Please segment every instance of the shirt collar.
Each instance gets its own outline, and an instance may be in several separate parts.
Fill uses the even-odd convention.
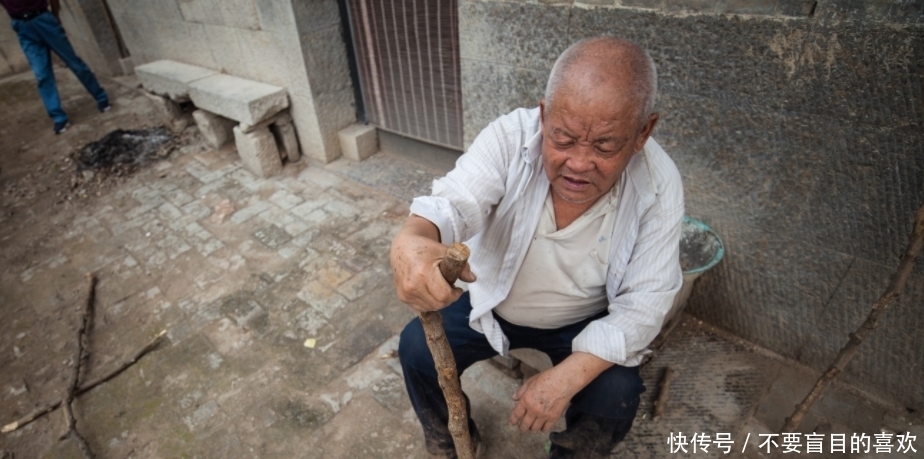
[[[522,158],[526,163],[534,163],[537,158],[541,156],[542,138],[541,124],[537,121],[537,131],[529,138],[528,138],[521,148]]]

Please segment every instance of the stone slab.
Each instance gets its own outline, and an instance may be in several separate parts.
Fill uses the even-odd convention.
[[[287,89],[280,87],[228,75],[216,74],[198,80],[190,84],[190,98],[197,107],[246,124],[254,125],[288,107]]]
[[[171,98],[178,101],[189,101],[189,84],[193,82],[217,73],[213,70],[197,66],[169,60],[160,60],[135,67],[134,70],[145,89],[153,93]]]

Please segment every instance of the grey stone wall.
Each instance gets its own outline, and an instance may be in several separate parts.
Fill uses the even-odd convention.
[[[123,74],[119,61],[121,57],[115,35],[107,17],[103,3],[99,0],[60,0],[61,10],[59,14],[60,19],[67,33],[68,37],[78,54],[94,71],[97,75],[108,76],[117,76]]]
[[[110,0],[110,6],[136,65],[161,59],[170,59],[219,70],[235,76],[285,87],[288,91],[292,115],[303,153],[311,159],[328,162],[341,155],[335,133],[355,120],[353,101],[345,56],[340,61],[324,60],[315,48],[308,33],[324,29],[309,22],[318,19],[312,14],[296,15],[296,11],[326,8],[327,3],[333,4],[333,13],[337,13],[335,0],[290,1],[272,0]],[[331,49],[343,48],[343,41],[337,36],[335,42],[325,44]],[[327,78],[338,78],[341,73],[348,75],[332,86]],[[340,91],[344,84],[350,97],[341,97]]]
[[[0,8],[0,77],[29,70],[29,65],[22,51],[15,32],[10,25],[11,21],[5,9]]]
[[[324,142],[329,153],[323,162],[328,162],[340,155],[338,131],[356,121],[354,93],[350,76],[345,44],[342,37],[341,21],[336,0],[299,0],[292,3],[299,39],[316,110],[320,114],[319,121]]]
[[[574,40],[599,34],[626,36],[649,49],[659,68],[661,123],[654,134],[678,165],[683,176],[688,214],[706,221],[722,235],[728,249],[724,261],[698,281],[687,309],[692,314],[777,352],[823,371],[886,285],[910,232],[912,215],[924,198],[924,3],[920,1],[659,0],[608,2],[498,2],[464,1],[459,5],[466,142],[470,142],[489,121],[517,106],[536,106],[554,58]],[[924,266],[917,266],[902,300],[890,309],[843,376],[848,381],[921,411],[924,406],[924,386],[919,381],[924,362]]]

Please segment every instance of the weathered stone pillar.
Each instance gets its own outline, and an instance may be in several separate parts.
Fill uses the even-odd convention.
[[[192,115],[200,131],[208,144],[215,149],[219,149],[230,141],[233,137],[233,128],[236,123],[232,120],[214,114],[204,110],[195,110]]]
[[[280,155],[292,162],[297,162],[300,158],[300,154],[298,141],[291,116],[288,113],[284,112],[277,116],[274,122],[271,126],[272,131],[276,137],[280,146],[282,147]]]
[[[267,127],[258,127],[246,133],[240,126],[236,126],[233,130],[237,149],[243,163],[246,168],[258,176],[264,178],[277,174],[282,170],[282,163],[279,156],[279,152],[273,135]]]

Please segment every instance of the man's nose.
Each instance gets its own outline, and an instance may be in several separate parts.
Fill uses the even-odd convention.
[[[593,152],[591,147],[581,145],[573,150],[572,155],[569,156],[566,166],[574,172],[585,172],[593,170],[596,166],[593,162]]]

